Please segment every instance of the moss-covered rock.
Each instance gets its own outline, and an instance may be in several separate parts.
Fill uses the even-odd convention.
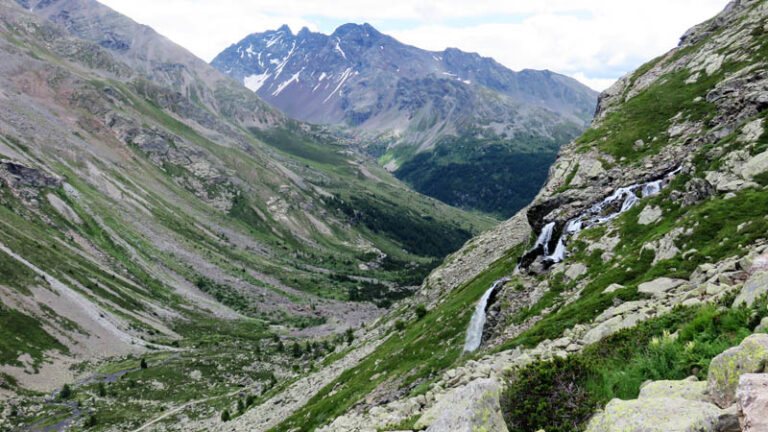
[[[745,339],[739,346],[731,348],[714,358],[710,363],[708,377],[708,389],[711,399],[719,406],[724,408],[732,404],[737,400],[735,395],[740,376],[747,373],[760,373],[764,371],[768,360],[768,334],[753,334]]]
[[[661,398],[643,398],[635,400],[625,401],[617,399],[612,400],[606,407],[604,411],[595,416],[588,425],[587,432],[613,432],[617,431],[628,432],[691,432],[717,431],[721,410],[712,404],[678,397],[663,397]]]
[[[465,386],[458,388],[444,397],[432,408],[423,415],[415,425],[417,430],[429,426],[427,432],[504,432],[508,430],[501,414],[499,399],[501,389],[499,383],[492,379],[478,379]]]
[[[654,381],[647,384],[641,388],[640,392],[639,399],[659,398],[663,397],[680,398],[693,401],[700,401],[707,402],[707,382],[703,381],[697,381],[694,376],[692,380],[670,380]]]

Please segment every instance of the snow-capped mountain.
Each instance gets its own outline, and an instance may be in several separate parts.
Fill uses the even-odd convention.
[[[295,35],[287,25],[273,31],[252,34],[226,49],[213,60],[212,65],[241,82],[268,102],[296,119],[313,122],[348,126],[365,139],[360,140],[390,169],[395,170],[419,190],[454,204],[508,214],[533,198],[533,191],[544,181],[548,167],[560,145],[579,134],[590,123],[598,94],[571,78],[545,70],[512,71],[490,58],[452,48],[437,52],[406,45],[366,24],[344,24],[329,35],[312,32],[305,27]],[[476,147],[489,142],[502,142],[507,154],[512,146],[515,153],[534,153],[537,161],[523,163],[525,183],[495,181],[493,185],[480,184],[477,190],[463,188],[468,184],[477,185],[465,176],[486,177],[487,163],[478,173]],[[458,157],[463,172],[442,172],[438,176],[470,180],[447,188],[441,181],[429,186],[420,183],[437,175],[432,169],[410,180],[404,173],[414,172],[406,165],[418,154],[434,154],[436,149],[447,145],[452,158],[456,147],[472,152]],[[520,196],[500,198],[500,202],[514,202],[511,208],[483,205],[489,187],[515,191]],[[418,169],[442,164],[421,160]],[[514,178],[522,178],[513,166]],[[451,196],[439,195],[448,189]],[[465,171],[467,162],[472,172]]]
[[[547,71],[524,70],[520,72],[511,71],[492,59],[450,48],[440,52],[428,51],[404,44],[378,31],[369,24],[345,24],[329,35],[311,32],[306,27],[294,35],[288,26],[282,26],[278,30],[252,34],[223,51],[211,62],[214,66],[244,83],[247,87],[290,115],[299,119],[317,122],[364,125],[389,108],[402,86],[401,80],[414,81],[409,87],[428,77],[447,86],[465,87],[477,91],[482,87],[512,97],[517,104],[540,107],[582,124],[587,123],[593,114],[596,93],[570,78]],[[443,96],[424,94],[429,99]]]

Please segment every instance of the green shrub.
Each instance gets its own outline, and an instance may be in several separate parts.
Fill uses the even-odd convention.
[[[72,392],[71,388],[68,384],[64,384],[62,388],[59,393],[59,397],[62,399],[67,399],[71,397],[72,396]]]
[[[420,304],[415,308],[415,313],[417,317],[417,319],[421,319],[422,318],[427,314],[427,310],[425,306],[426,305]]]
[[[395,329],[398,331],[402,331],[406,328],[406,324],[405,322],[401,320],[397,320],[395,323]]]
[[[221,420],[222,422],[226,422],[230,420],[230,414],[229,410],[225,409],[222,413],[221,416]]]
[[[706,379],[709,363],[712,358],[732,346],[739,344],[768,313],[766,306],[768,300],[764,297],[749,308],[723,309],[715,305],[696,307],[678,307],[668,314],[644,322],[636,327],[620,331],[585,349],[582,353],[566,358],[535,362],[513,372],[509,379],[509,386],[502,397],[502,410],[511,432],[545,430],[549,432],[579,430],[595,409],[614,398],[630,399],[637,398],[641,384],[648,380],[679,380],[695,374],[700,379]]]
[[[569,432],[575,430],[591,416],[597,406],[597,402],[586,389],[585,384],[591,371],[583,359],[575,356],[564,358],[557,358],[551,361],[537,362],[513,372],[508,387],[501,398],[506,407],[505,418],[511,432],[520,431],[534,431],[543,429],[549,432]]]
[[[86,420],[84,423],[84,427],[86,428],[90,428],[95,427],[98,423],[97,417],[94,415],[90,415]]]

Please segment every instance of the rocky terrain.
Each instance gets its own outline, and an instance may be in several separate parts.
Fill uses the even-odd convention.
[[[349,159],[318,162],[334,144],[327,130],[285,120],[275,111],[269,127],[236,136],[252,146],[232,157],[205,134],[224,134],[225,126],[243,132],[237,122],[208,127],[179,114],[160,80],[121,81],[116,73],[131,73],[131,66],[78,38],[70,39],[97,52],[108,73],[63,56],[55,47],[32,41],[63,29],[8,2],[0,2],[8,31],[4,40],[3,126],[14,131],[0,139],[3,216],[0,226],[3,275],[2,329],[15,331],[16,338],[2,338],[1,395],[8,400],[0,412],[0,428],[40,430],[405,431],[758,431],[766,429],[768,342],[768,110],[768,0],[734,0],[719,15],[685,33],[678,47],[628,74],[601,95],[595,120],[585,133],[562,147],[536,200],[513,217],[466,242],[428,274],[416,293],[385,309],[350,300],[388,288],[390,302],[431,255],[397,255],[388,242],[425,246],[424,238],[385,236],[365,220],[389,202],[408,190],[347,146],[336,150]],[[415,207],[450,226],[483,222],[414,194]],[[251,157],[283,181],[254,183]],[[226,181],[242,188],[231,196],[207,186]],[[286,133],[301,134],[305,146],[291,145]],[[364,200],[392,188],[389,200]],[[92,81],[110,83],[86,92]],[[242,195],[254,213],[243,213]],[[465,343],[468,337],[479,338],[479,346]]]
[[[561,148],[547,181],[532,204],[505,223],[467,243],[427,278],[418,294],[378,321],[390,330],[388,338],[367,358],[319,391],[310,402],[271,430],[372,431],[450,430],[645,431],[650,430],[715,431],[760,430],[765,421],[765,333],[768,328],[766,210],[768,203],[766,110],[768,103],[766,56],[768,5],[765,1],[732,1],[720,15],[688,31],[676,48],[626,76],[601,95],[595,121],[583,135]],[[477,301],[492,287],[481,345],[477,351],[463,353],[465,335]]]
[[[252,34],[220,53],[210,64],[238,80],[265,100],[296,119],[345,127],[340,133],[352,134],[352,140],[378,158],[381,164],[421,192],[455,205],[510,216],[529,202],[545,179],[547,170],[559,146],[584,131],[594,112],[596,93],[572,79],[546,70],[511,71],[492,59],[450,48],[440,52],[428,51],[404,44],[366,24],[345,24],[329,35],[312,32],[305,28],[295,34],[286,26],[273,31]]]

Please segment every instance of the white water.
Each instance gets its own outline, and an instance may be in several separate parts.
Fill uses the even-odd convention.
[[[481,344],[483,331],[486,318],[486,311],[488,300],[496,288],[503,283],[509,280],[509,278],[503,278],[494,282],[490,288],[485,292],[476,306],[467,331],[464,348],[464,352],[471,352],[476,350]]]
[[[568,221],[562,234],[558,240],[555,250],[550,255],[548,246],[556,222],[551,222],[543,228],[534,248],[538,247],[543,242],[545,259],[553,263],[557,263],[565,260],[567,238],[572,235],[592,226],[609,221],[632,208],[642,198],[658,194],[669,178],[680,172],[682,166],[665,175],[664,178],[640,184],[635,184],[620,188],[600,202],[596,204],[577,217]],[[604,208],[609,205],[615,206],[617,202],[622,202],[619,210],[604,216]]]
[[[542,230],[534,245],[534,249],[540,246],[543,246],[544,254],[547,255],[549,254],[549,245],[555,226],[555,222],[550,222],[542,228]]]

